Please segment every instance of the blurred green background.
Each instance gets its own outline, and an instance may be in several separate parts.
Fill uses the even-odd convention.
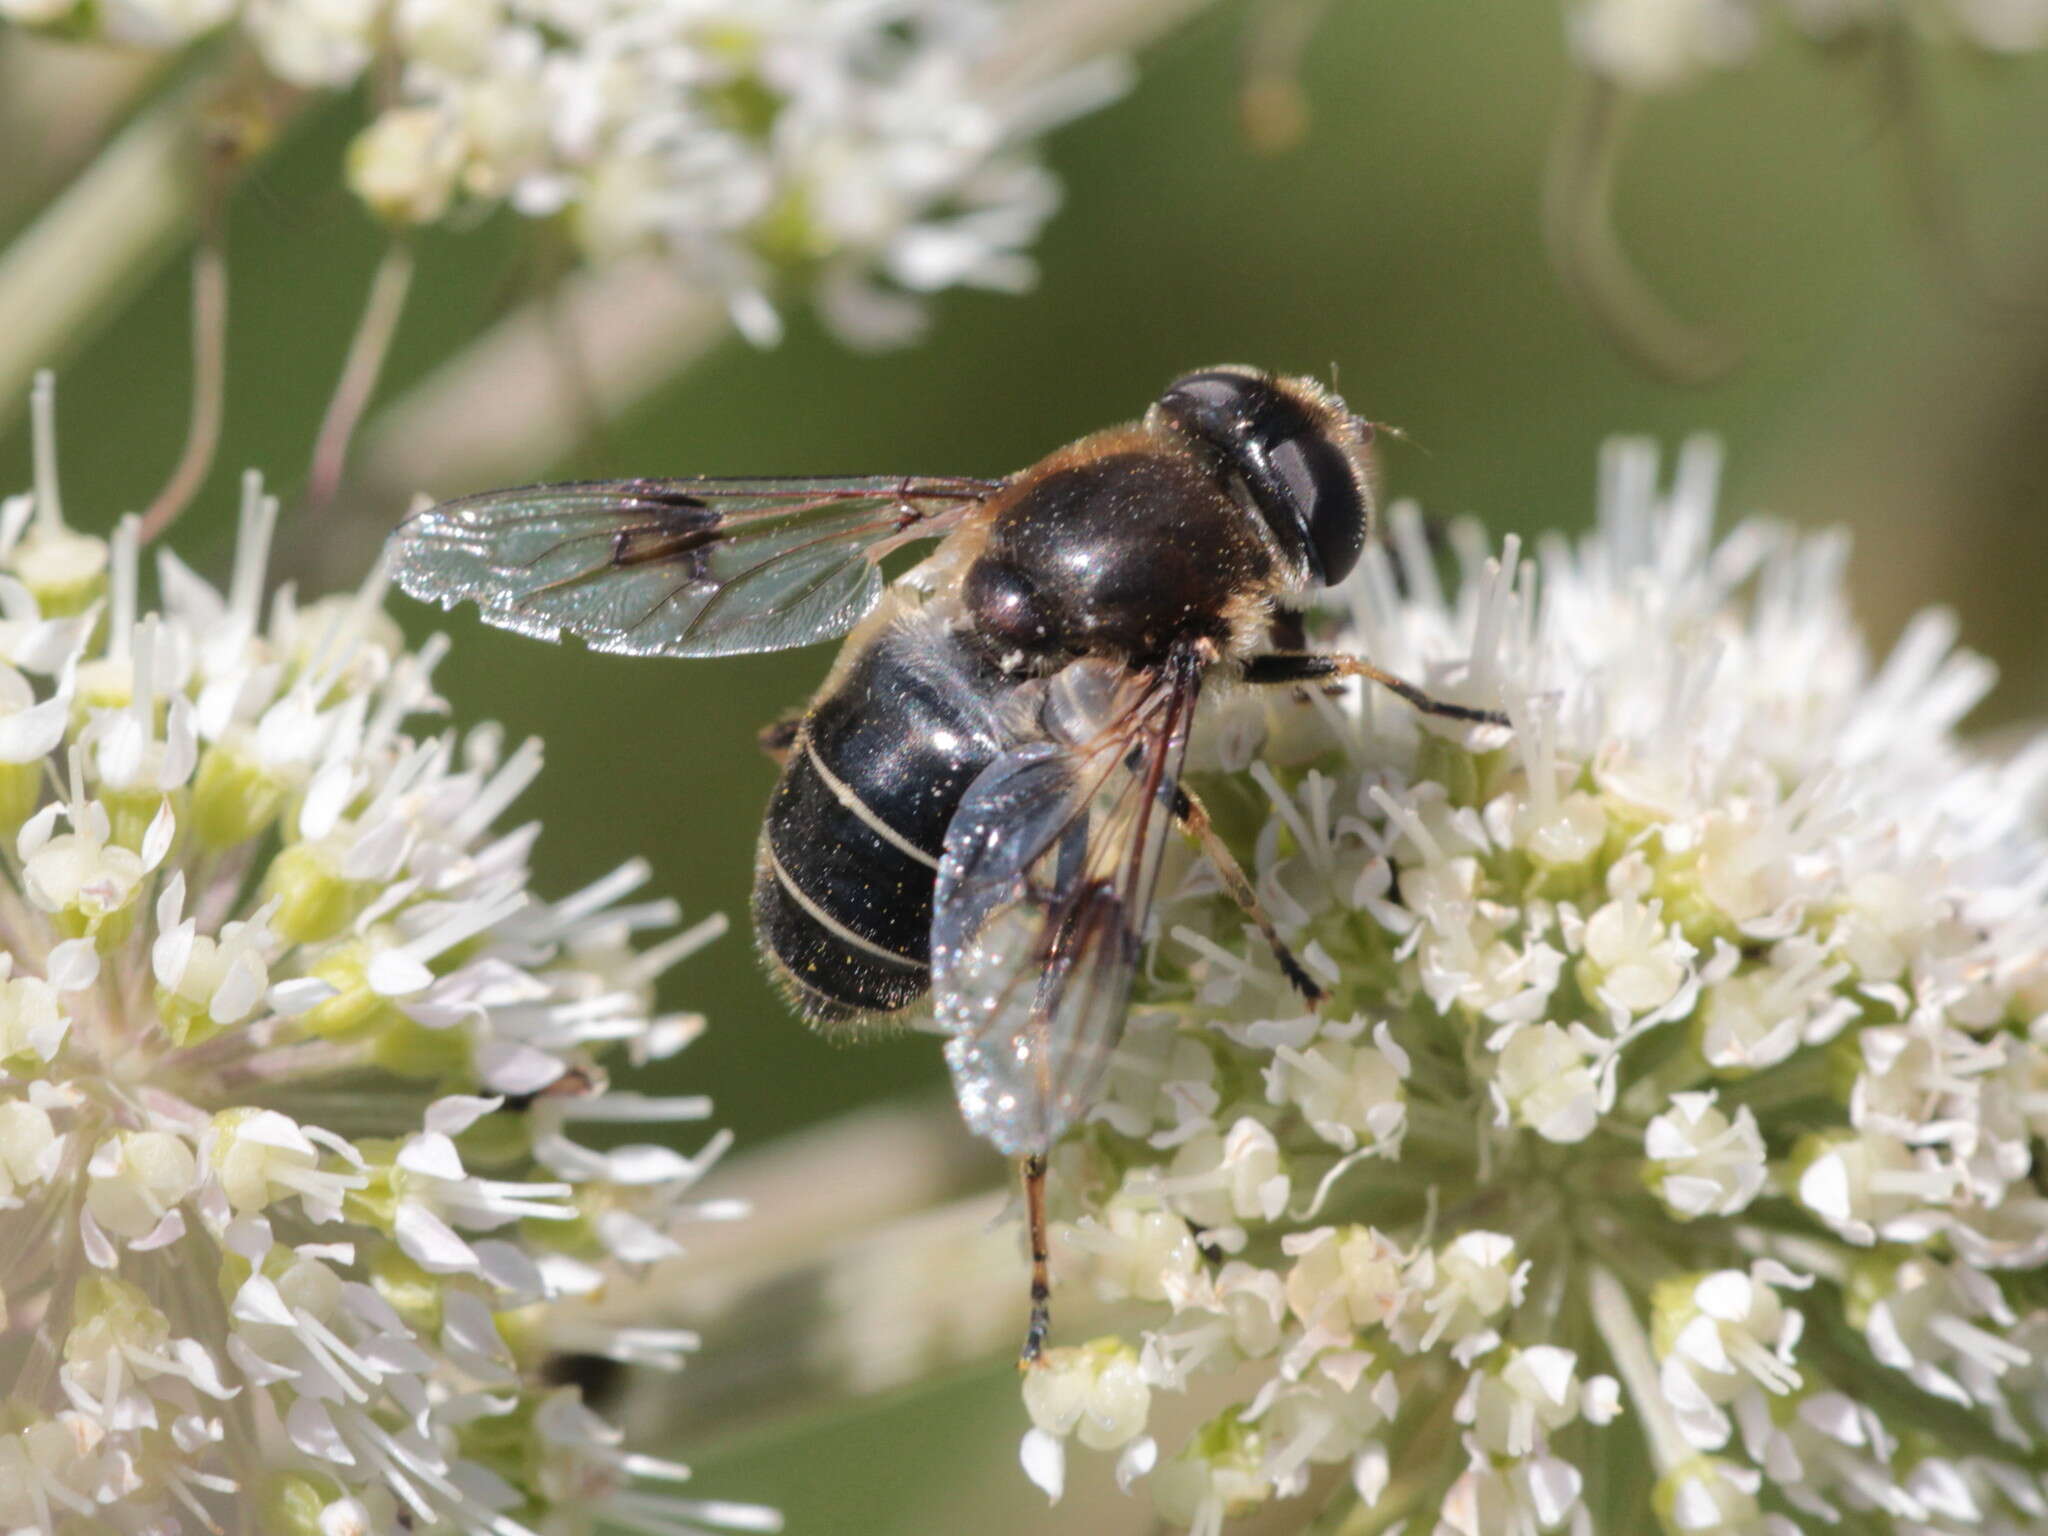
[[[1618,197],[1625,239],[1675,307],[1742,340],[1744,364],[1710,388],[1660,384],[1624,362],[1565,295],[1545,259],[1537,214],[1544,157],[1569,84],[1556,8],[1381,1],[1335,5],[1307,60],[1310,132],[1297,150],[1265,156],[1245,143],[1235,110],[1245,13],[1214,9],[1147,55],[1126,100],[1061,132],[1048,149],[1068,199],[1039,250],[1044,278],[1029,296],[946,296],[926,344],[878,357],[846,352],[803,315],[772,352],[729,343],[642,402],[555,473],[1005,472],[1086,430],[1135,414],[1177,371],[1225,360],[1330,375],[1357,409],[1403,429],[1381,462],[1387,490],[1504,530],[1576,529],[1590,517],[1595,450],[1608,433],[1715,431],[1729,448],[1728,504],[1856,530],[1855,577],[1877,645],[1926,602],[1956,604],[1966,640],[2000,661],[2005,682],[1981,718],[1993,727],[2048,707],[2042,592],[2048,534],[2048,63],[1996,67],[1928,52],[1927,96],[1995,306],[1935,275],[1896,173],[1902,121],[1867,67],[1776,38],[1757,66],[1649,107],[1630,146]],[[826,650],[711,664],[629,661],[540,646],[414,610],[412,634],[449,626],[459,642],[437,679],[463,720],[491,716],[549,741],[549,769],[521,807],[547,824],[537,855],[542,889],[562,891],[643,852],[691,915],[732,913],[736,931],[670,977],[670,1002],[708,1012],[713,1029],[667,1072],[676,1085],[712,1093],[745,1147],[887,1095],[944,1092],[938,1050],[923,1036],[840,1050],[805,1034],[762,983],[743,930],[752,838],[773,771],[753,745],[754,728],[805,697],[830,661]],[[238,471],[255,464],[293,492],[382,241],[334,173],[359,113],[345,100],[311,115],[241,189],[232,207],[233,310],[226,437],[210,485],[174,537],[188,561],[224,576]],[[707,1492],[781,1503],[797,1532],[1097,1529],[1069,1508],[1048,1515],[1011,1460],[1023,1420],[1001,1365],[869,1413],[686,1448]],[[66,502],[72,520],[98,528],[147,501],[177,455],[187,413],[185,262],[171,258],[60,365]],[[512,219],[430,236],[381,396],[389,399],[502,313],[528,257]],[[312,584],[353,583],[360,570],[308,570],[306,530],[285,523],[279,559]],[[0,445],[0,487],[27,483],[19,415]]]

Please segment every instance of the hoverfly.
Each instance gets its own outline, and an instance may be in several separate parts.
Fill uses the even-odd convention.
[[[403,590],[446,607],[473,600],[488,623],[543,639],[574,635],[599,652],[712,657],[850,637],[807,711],[771,739],[782,768],[759,841],[752,910],[761,955],[807,1021],[835,1029],[905,1012],[930,993],[960,1109],[969,1128],[1023,1164],[1032,1264],[1032,1308],[1023,1359],[1037,1359],[1050,1326],[1043,1184],[1046,1152],[1087,1109],[1121,1032],[1169,828],[1191,835],[1311,1005],[1322,990],[1293,958],[1181,774],[1197,698],[1209,679],[1256,685],[1368,678],[1432,715],[1505,725],[1503,716],[1436,700],[1359,658],[1275,648],[1287,602],[1344,579],[1371,532],[1370,425],[1313,380],[1222,366],[1178,378],[1137,422],[1092,433],[1004,480],[939,477],[633,479],[534,486],[464,497],[416,513],[393,533],[391,563]],[[938,549],[891,584],[879,564],[893,549],[938,537]]]

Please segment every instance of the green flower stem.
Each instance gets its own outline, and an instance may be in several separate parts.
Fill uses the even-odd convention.
[[[33,373],[55,361],[81,334],[114,313],[114,299],[155,266],[188,234],[204,192],[199,109],[214,81],[205,75],[166,96],[111,141],[95,160],[0,256],[0,422],[26,397]]]
[[[1810,1051],[1801,1053],[1775,1067],[1745,1078],[1732,1079],[1716,1084],[1724,1105],[1731,1113],[1737,1106],[1747,1106],[1763,1120],[1788,1105],[1811,1099],[1838,1100],[1840,1096],[1836,1089],[1840,1071],[1826,1052]]]
[[[411,248],[402,233],[392,239],[373,276],[370,293],[318,433],[308,475],[307,505],[316,512],[332,497],[341,480],[356,427],[374,391],[403,310],[415,266]]]
[[[185,448],[171,474],[145,513],[138,537],[146,544],[167,529],[198,492],[211,468],[220,437],[225,401],[226,342],[228,322],[228,282],[223,225],[224,188],[210,191],[200,239],[193,258],[191,322],[193,361],[189,427]]]
[[[1613,226],[1613,188],[1632,102],[1628,93],[1610,83],[1589,77],[1576,81],[1562,125],[1552,144],[1543,190],[1543,232],[1559,278],[1618,348],[1641,366],[1672,382],[1707,383],[1725,374],[1742,358],[1740,345],[1676,316],[1633,265]]]
[[[1656,1367],[1634,1303],[1622,1283],[1606,1267],[1595,1264],[1585,1270],[1593,1319],[1631,1403],[1659,1472],[1667,1472],[1692,1455],[1670,1414],[1658,1384]]]

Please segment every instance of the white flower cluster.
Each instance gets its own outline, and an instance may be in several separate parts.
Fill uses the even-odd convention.
[[[1844,610],[1844,540],[1751,522],[1714,539],[1715,454],[1695,445],[1662,491],[1653,450],[1632,442],[1609,451],[1597,531],[1493,562],[1471,527],[1453,533],[1460,578],[1446,590],[1421,520],[1406,510],[1335,601],[1329,647],[1357,651],[1462,703],[1505,707],[1514,727],[1442,727],[1377,691],[1227,701],[1210,720],[1203,794],[1251,854],[1258,890],[1296,952],[1334,996],[1311,1016],[1202,865],[1169,872],[1154,960],[1101,1105],[1053,1156],[1057,1283],[1139,1303],[1140,1332],[1056,1350],[1027,1386],[1026,1470],[1057,1494],[1070,1443],[1115,1454],[1125,1482],[1147,1477],[1161,1515],[1200,1533],[1271,1499],[1319,1500],[1326,1528],[1478,1536],[1647,1531],[1724,1536],[1816,1529],[2018,1536],[2048,1523],[2048,1205],[2036,1152],[2048,1126],[2048,846],[2035,819],[2048,779],[2048,740],[2002,763],[1970,756],[1953,728],[1990,683],[1986,663],[1953,650],[1953,620],[1927,614],[1874,666]]]
[[[13,1533],[257,1533],[276,1536],[587,1531],[597,1517],[629,1530],[773,1529],[771,1512],[681,1500],[637,1484],[688,1475],[675,1463],[627,1453],[609,1426],[542,1369],[558,1350],[675,1365],[689,1338],[594,1326],[589,1311],[614,1276],[675,1253],[689,1187],[726,1144],[720,1133],[690,1157],[653,1145],[597,1150],[572,1138],[577,1123],[696,1121],[705,1102],[606,1092],[600,1055],[619,1045],[641,1062],[687,1045],[702,1021],[652,1012],[654,979],[718,931],[715,921],[636,949],[635,936],[675,924],[671,902],[626,900],[648,873],[636,864],[552,904],[526,889],[535,826],[496,825],[540,766],[534,743],[506,753],[493,728],[412,738],[407,718],[444,708],[429,687],[440,643],[409,654],[379,606],[380,585],[312,603],[263,589],[275,505],[249,484],[231,583],[223,594],[164,552],[159,611],[140,604],[134,518],[106,541],[65,526],[58,503],[50,385],[36,387],[37,491],[0,503],[0,1373],[0,1528]]]
[[[1690,83],[1712,70],[1742,64],[1753,54],[1766,24],[1776,17],[1810,42],[1832,46],[1887,28],[1904,26],[1919,36],[1951,39],[1988,54],[2017,54],[2048,48],[2048,0],[1569,0],[1566,28],[1572,53],[1581,67],[1626,89],[1644,93],[1667,91]]]
[[[1001,62],[1027,5],[1018,0],[142,0],[0,0],[0,16],[148,47],[175,47],[223,26],[238,26],[273,73],[298,88],[345,88],[374,68],[396,87],[348,153],[347,179],[372,210],[400,227],[437,221],[458,208],[507,204],[527,217],[559,221],[589,259],[658,255],[724,297],[741,331],[762,344],[778,336],[781,290],[800,284],[842,337],[877,346],[911,339],[922,322],[920,296],[961,284],[1015,291],[1033,282],[1029,249],[1058,201],[1058,185],[1028,147],[1047,128],[1113,99],[1126,79],[1123,62],[1105,58],[1046,80]]]

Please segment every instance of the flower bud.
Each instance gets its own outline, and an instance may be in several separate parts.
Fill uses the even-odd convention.
[[[1072,1434],[1089,1449],[1106,1450],[1120,1447],[1144,1432],[1151,1392],[1140,1371],[1136,1352],[1112,1336],[1081,1346],[1048,1350],[1036,1368],[1025,1373],[1023,1400],[1035,1426],[1057,1438]]]

